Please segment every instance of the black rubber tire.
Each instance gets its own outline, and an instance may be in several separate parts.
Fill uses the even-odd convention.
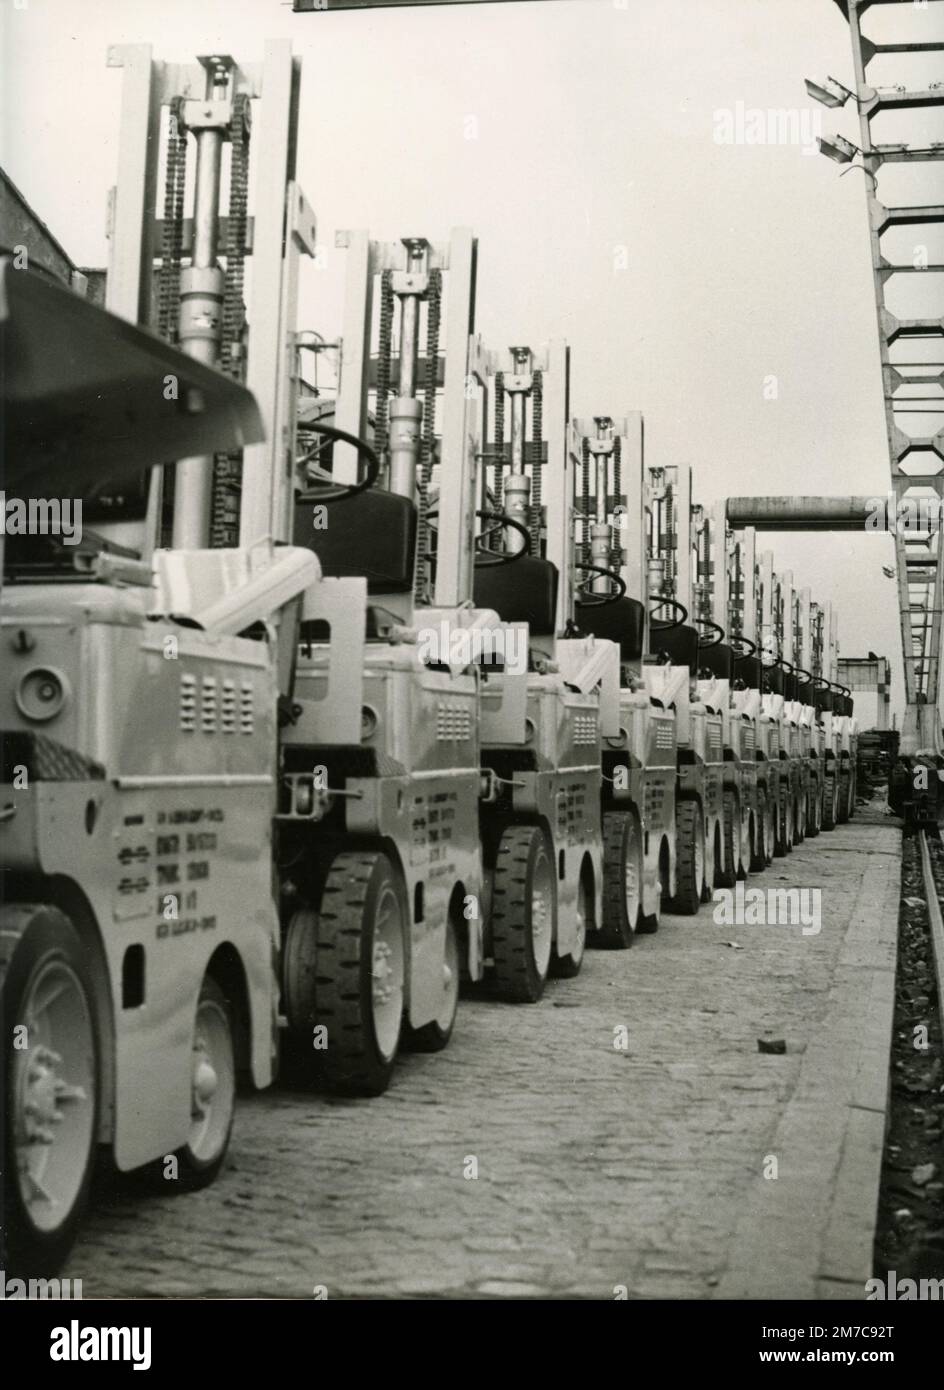
[[[792,850],[792,836],[790,826],[792,810],[789,786],[785,784],[785,779],[781,778],[777,799],[775,820],[774,857],[784,857]]]
[[[385,854],[375,851],[344,851],[334,857],[325,880],[318,915],[317,966],[315,978],[315,1018],[328,1029],[328,1047],[312,1054],[317,1077],[329,1090],[346,1095],[377,1096],[388,1088],[395,1066],[400,1037],[386,1055],[381,1051],[375,1031],[372,1002],[372,975],[376,908],[391,889],[400,907],[404,978],[408,969],[407,939],[409,915],[403,879]]]
[[[3,1135],[3,1214],[0,1252],[7,1275],[22,1278],[51,1276],[60,1268],[72,1247],[88,1201],[96,1161],[100,1098],[100,1048],[93,989],[86,964],[87,954],[71,922],[57,909],[43,903],[15,909],[25,928],[17,935],[4,933],[0,940],[0,1024],[4,1040],[4,1067],[0,1099],[0,1123]],[[79,983],[91,1023],[92,1057],[84,1063],[93,1078],[90,1135],[84,1158],[84,1171],[71,1205],[52,1231],[38,1228],[23,1205],[16,1176],[17,1170],[15,1124],[8,1108],[13,1094],[12,1080],[14,1063],[23,1055],[14,1046],[15,1028],[23,1022],[22,1007],[33,976],[42,967],[57,960],[65,964]]]
[[[653,913],[647,914],[641,910],[637,926],[636,935],[651,935],[656,933],[659,929],[662,906],[668,904],[669,868],[668,847],[663,845],[664,854],[660,851],[659,874],[659,894],[656,909]]]
[[[642,843],[639,824],[633,812],[620,810],[605,813],[603,817],[604,882],[603,887],[603,920],[601,928],[591,939],[593,945],[606,949],[627,949],[632,946],[642,910]],[[630,856],[635,860],[638,903],[634,921],[630,919],[632,913],[627,904],[626,881],[627,864]]]
[[[696,915],[701,901],[701,882],[704,872],[704,832],[701,808],[698,802],[692,799],[685,799],[677,803],[676,854],[676,893],[670,901],[669,911],[681,915]],[[696,848],[700,836],[702,845],[702,869],[698,870]]]
[[[495,990],[498,997],[510,1002],[537,1003],[543,994],[550,966],[550,953],[543,971],[536,957],[532,911],[534,877],[542,861],[548,864],[551,887],[551,922],[544,928],[551,931],[551,941],[556,937],[557,898],[554,860],[544,832],[539,827],[527,825],[511,825],[504,830],[499,841],[495,863],[490,926]]]
[[[435,1019],[416,1029],[405,1026],[403,1046],[417,1053],[435,1053],[445,1049],[453,1033],[458,1010],[459,994],[459,982],[461,975],[461,962],[458,931],[454,912],[450,912],[446,927],[446,957],[443,967],[452,970],[455,988],[449,991],[449,1018]]]
[[[805,832],[806,838],[816,838],[820,832],[817,816],[817,809],[818,797],[816,784],[811,780],[807,798],[807,808]]]
[[[229,1034],[229,1042],[232,1065],[233,1089],[229,1118],[224,1139],[215,1155],[210,1159],[199,1159],[186,1144],[175,1153],[178,1163],[177,1191],[197,1191],[210,1185],[215,1179],[224,1163],[231,1137],[235,1113],[236,1050],[231,1006],[219,984],[209,975],[204,978],[198,1002],[198,1011],[204,1003],[214,1006],[225,1021]],[[155,1166],[155,1176],[159,1173],[162,1167],[160,1163]]]
[[[768,865],[768,849],[766,841],[767,833],[767,793],[765,788],[759,786],[757,791],[755,827],[756,835],[756,845],[752,847],[750,866],[751,872],[762,872]]]
[[[562,956],[557,954],[556,947],[552,953],[550,968],[550,974],[556,978],[567,979],[577,978],[581,970],[587,947],[599,934],[596,928],[592,872],[585,863],[580,877],[578,890],[583,899],[584,925],[584,933],[583,940],[576,953],[572,952]]]
[[[715,886],[733,888],[737,880],[737,866],[740,824],[739,810],[737,800],[732,790],[724,790],[723,797],[722,837],[720,866],[716,861]]]
[[[850,817],[851,768],[845,762],[841,767],[839,781],[839,803],[837,817],[838,824],[847,823]]]
[[[826,777],[825,781],[821,827],[823,831],[832,831],[836,827],[835,802],[835,783],[838,775],[838,771],[830,776]],[[834,762],[832,765],[835,769],[837,766]]]

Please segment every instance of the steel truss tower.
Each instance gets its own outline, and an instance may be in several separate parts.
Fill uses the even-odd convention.
[[[932,318],[899,319],[887,309],[886,294],[890,277],[903,272],[944,272],[944,265],[930,264],[917,246],[912,263],[899,263],[883,255],[882,237],[894,227],[944,228],[944,144],[920,139],[884,144],[873,140],[872,121],[890,110],[905,113],[918,126],[930,107],[944,107],[944,81],[917,90],[870,85],[869,66],[884,54],[944,54],[944,6],[937,0],[922,5],[910,0],[835,0],[850,25],[861,143],[870,225],[870,236],[883,380],[883,391],[896,518],[907,513],[898,506],[905,495],[944,497],[944,320]],[[939,512],[934,509],[924,526],[894,529],[907,710],[901,751],[941,746],[941,723],[939,713],[943,561]],[[862,19],[869,8],[897,4],[914,34],[909,42],[877,42],[862,34]],[[879,201],[878,177],[884,165],[908,164],[920,196],[892,206]],[[907,433],[907,415],[925,415],[934,423],[929,433],[918,436]],[[929,37],[935,27],[938,39]]]

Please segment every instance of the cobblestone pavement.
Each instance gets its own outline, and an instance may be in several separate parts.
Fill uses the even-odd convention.
[[[823,930],[804,937],[798,927],[716,925],[709,905],[694,919],[665,917],[657,935],[639,938],[630,952],[589,952],[579,979],[551,983],[542,1004],[528,1007],[464,999],[452,1045],[439,1056],[406,1055],[387,1096],[371,1101],[341,1101],[280,1089],[241,1100],[227,1167],[210,1189],[191,1195],[100,1193],[65,1273],[83,1279],[85,1296],[251,1296],[312,1298],[319,1285],[333,1297],[474,1296],[579,1296],[612,1299],[621,1285],[632,1298],[711,1298],[725,1271],[734,1231],[800,1072],[804,1051],[825,1025],[833,968],[849,925],[898,878],[898,834],[887,825],[852,825],[801,846],[747,886],[822,888]],[[763,1036],[787,1041],[783,1055],[758,1051]],[[628,1029],[628,1051],[616,1046]]]

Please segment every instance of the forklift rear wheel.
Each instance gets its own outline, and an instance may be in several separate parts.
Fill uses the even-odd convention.
[[[443,991],[439,1011],[436,1017],[428,1023],[416,1029],[409,1029],[405,1040],[412,1051],[431,1053],[443,1050],[447,1045],[452,1034],[458,1009],[460,977],[460,962],[459,939],[454,910],[450,910],[447,921],[443,967]]]
[[[553,939],[556,931],[557,897],[553,864],[545,833],[536,826],[516,825],[507,827],[501,835],[496,858],[492,898],[491,929],[495,984],[499,997],[514,1002],[536,1002],[541,998],[549,971]]]
[[[694,800],[682,800],[677,807],[677,863],[676,896],[670,900],[669,910],[680,915],[694,915],[698,911],[705,871],[705,849],[704,826],[700,804]]]
[[[236,1097],[236,1069],[234,1036],[230,1007],[222,989],[208,974],[202,984],[196,1012],[191,1058],[191,1127],[186,1146],[178,1151],[178,1183],[184,1190],[197,1190],[209,1185],[217,1175],[225,1159],[234,1120]]]
[[[658,892],[655,911],[649,914],[641,911],[637,926],[637,934],[642,935],[654,934],[658,931],[663,902],[668,904],[670,880],[670,853],[667,839],[663,840],[660,849],[658,873]]]
[[[747,879],[751,861],[753,840],[755,832],[753,815],[745,804],[742,810],[740,833],[739,857],[736,875],[736,880],[743,881]]]
[[[579,974],[588,941],[595,940],[599,934],[595,928],[593,881],[591,872],[585,863],[579,879],[576,907],[576,938],[573,950],[569,954],[562,956],[555,954],[552,959],[551,971],[557,978],[574,978]]]
[[[784,857],[792,850],[792,809],[789,791],[782,784],[776,810],[776,824],[774,842],[774,857]]]
[[[821,827],[825,832],[835,829],[837,821],[836,814],[837,791],[835,771],[826,776],[825,781]]]
[[[19,1277],[52,1275],[69,1253],[85,1208],[92,1177],[97,1139],[99,1055],[92,987],[87,971],[85,950],[69,920],[54,907],[38,905],[12,910],[25,924],[22,931],[6,930],[0,943],[5,1050],[3,1086],[5,1093],[3,1185],[4,1223],[4,1268]]]
[[[806,838],[816,838],[820,832],[820,818],[821,806],[817,784],[812,781],[808,792],[805,828]]]
[[[850,816],[850,797],[851,775],[848,765],[843,765],[840,772],[839,783],[839,802],[837,816],[837,823],[846,823]]]
[[[318,917],[317,968],[315,979],[315,1016],[327,1029],[327,1048],[314,1053],[321,1077],[330,1089],[343,1094],[372,1096],[382,1094],[389,1085],[399,1048],[404,1008],[408,911],[402,879],[385,853],[370,851],[343,851],[333,858],[324,885]]]
[[[750,870],[755,873],[763,871],[768,865],[768,840],[769,822],[767,793],[765,788],[759,787],[757,791],[757,815],[755,825],[756,837],[750,860]]]
[[[642,843],[638,821],[630,811],[611,811],[603,815],[604,882],[602,929],[593,936],[593,944],[606,949],[625,949],[631,946],[639,921],[642,904]]]
[[[739,818],[737,802],[733,791],[725,791],[723,795],[723,838],[722,855],[717,868],[715,880],[717,886],[728,888],[733,887],[737,879]]]

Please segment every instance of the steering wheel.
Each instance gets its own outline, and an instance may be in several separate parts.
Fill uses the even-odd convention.
[[[651,627],[658,631],[667,631],[676,629],[685,623],[688,617],[688,610],[682,603],[667,596],[652,595],[649,600],[659,608],[669,604],[681,614],[676,620],[656,620],[650,612]]]
[[[491,521],[495,523],[476,537],[474,566],[483,568],[494,567],[513,563],[532,552],[532,542],[530,533],[524,525],[504,513],[481,510],[474,513],[477,518],[484,521]],[[485,548],[483,542],[502,527],[509,527],[522,536],[526,544],[522,550],[509,552],[494,552]]]
[[[725,630],[718,624],[711,620],[703,618],[696,618],[695,623],[712,628],[716,631],[717,635],[712,641],[702,641],[700,633],[698,643],[699,649],[703,649],[707,650],[719,645],[723,642],[725,635]]]
[[[494,521],[494,524],[475,538],[475,553],[477,557],[473,562],[476,567],[494,567],[510,564],[532,553],[532,542],[530,533],[525,526],[506,514],[498,512],[478,510],[474,514],[478,519]],[[521,535],[525,543],[522,550],[510,552],[492,552],[481,547],[481,542],[500,528],[505,526],[509,527]],[[427,520],[438,517],[439,512],[437,507],[426,512]]]
[[[739,651],[735,654],[739,657],[750,657],[757,653],[758,648],[757,644],[743,635],[740,635],[731,639],[733,643],[737,643],[739,647],[744,643],[751,649],[748,651]]]
[[[304,428],[335,442],[347,443],[356,449],[358,457],[366,460],[367,467],[365,475],[359,482],[346,486],[327,484],[307,488],[301,492],[301,499],[326,505],[347,500],[374,485],[380,472],[380,460],[374,448],[364,440],[338,428],[320,421],[307,422]],[[317,454],[322,446],[319,444],[302,456],[297,462],[304,465]]]
[[[586,593],[585,585],[593,580],[588,580],[576,586],[576,593],[586,595],[575,600],[582,608],[606,606],[611,604],[626,596],[626,583],[619,575],[608,569],[590,564],[576,564],[574,568],[591,575],[598,575],[608,578],[616,586],[614,591],[604,596]]]

